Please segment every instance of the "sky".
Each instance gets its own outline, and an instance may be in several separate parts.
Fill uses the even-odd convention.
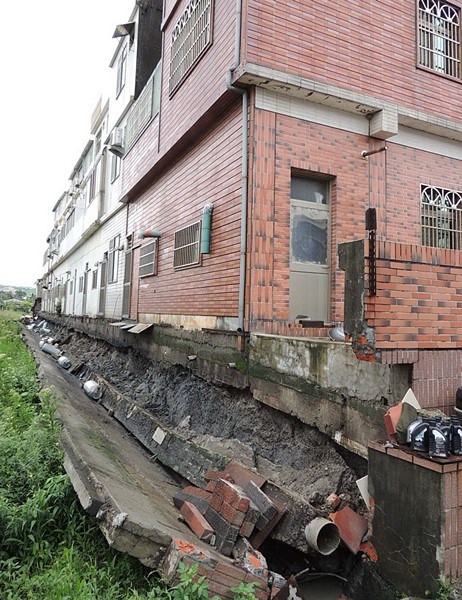
[[[53,226],[52,208],[68,186],[68,179],[89,138],[91,115],[112,74],[109,65],[118,43],[112,36],[116,25],[128,21],[136,0],[81,0],[74,2],[59,0],[23,0],[19,2],[3,2],[0,10],[3,26],[0,59],[1,86],[0,91],[0,110],[3,141],[0,145],[0,284],[32,287],[44,270],[42,259],[47,246],[46,239]]]

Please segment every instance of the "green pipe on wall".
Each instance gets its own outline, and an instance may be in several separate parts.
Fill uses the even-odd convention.
[[[203,211],[202,223],[201,238],[201,254],[210,254],[211,238],[211,230],[212,220],[213,204],[209,203],[210,204],[205,205]]]

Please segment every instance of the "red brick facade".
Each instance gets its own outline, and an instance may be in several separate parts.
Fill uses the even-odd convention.
[[[281,4],[271,0],[247,0],[248,12],[244,60],[303,77],[402,104],[416,110],[422,110],[441,117],[441,103],[444,98],[444,119],[460,120],[460,82],[445,78],[417,67],[416,31],[416,0],[406,0],[398,3],[388,0],[379,3],[374,0],[337,1],[321,0],[315,4],[299,0]],[[456,0],[450,4],[460,7],[460,2]]]
[[[366,297],[364,318],[374,335],[373,356],[386,363],[407,362],[393,353],[419,351],[412,359],[414,384],[421,388],[423,404],[447,406],[461,375],[449,366],[430,385],[421,368],[432,350],[458,352],[462,345],[462,335],[456,330],[462,307],[458,298],[462,289],[460,252],[421,247],[420,185],[424,184],[462,190],[462,155],[459,146],[460,83],[417,66],[416,2],[337,2],[322,0],[314,6],[300,0],[278,6],[271,0],[243,2],[243,26],[240,47],[240,73],[250,64],[270,70],[276,80],[286,74],[333,87],[341,102],[328,97],[318,118],[319,96],[315,102],[284,85],[268,88],[275,98],[273,108],[258,103],[256,87],[249,85],[248,207],[245,297],[245,329],[252,332],[305,336],[326,335],[326,328],[304,328],[290,316],[290,176],[324,177],[330,184],[330,299],[327,325],[344,322],[344,272],[338,266],[338,244],[365,238],[365,209],[376,208],[378,225],[377,296]],[[148,314],[199,315],[237,319],[240,278],[242,119],[240,97],[226,89],[226,75],[234,60],[234,3],[214,3],[213,42],[173,95],[168,87],[171,31],[188,2],[166,2],[164,18],[163,80],[159,113],[124,159],[123,188],[128,204],[127,235],[146,229],[161,230],[157,275],[136,281],[132,287],[131,315]],[[201,266],[180,270],[173,269],[173,239],[176,230],[201,219],[204,204],[214,203],[211,253],[202,255]],[[368,135],[368,121],[349,94],[364,95],[364,103],[391,103],[400,115],[384,134],[386,141]],[[304,116],[276,106],[279,91],[309,105]],[[416,132],[407,130],[418,122],[419,140],[408,142]],[[388,148],[364,159],[360,152],[382,149]],[[134,254],[134,273],[136,278],[139,253]],[[441,117],[433,130],[434,117]],[[450,363],[459,361],[451,354]]]

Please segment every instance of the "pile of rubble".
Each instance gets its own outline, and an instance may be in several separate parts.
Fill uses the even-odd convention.
[[[289,583],[280,574],[269,571],[264,556],[257,550],[286,513],[287,507],[275,498],[262,491],[266,482],[258,473],[248,470],[232,460],[223,471],[209,470],[202,476],[207,483],[205,488],[187,485],[177,493],[173,499],[175,505],[180,511],[183,519],[198,538],[209,543],[225,556],[232,556],[239,565],[260,580],[264,590],[268,584],[274,595],[279,590],[285,590]],[[337,495],[333,493],[324,502],[330,511],[329,519],[317,518],[313,523],[318,538],[312,540],[312,547],[322,554],[327,555],[332,553],[338,546],[341,540],[345,546],[354,555],[361,553],[376,561],[377,557],[374,547],[368,540],[369,520],[355,511]],[[327,526],[334,530],[333,539],[327,539],[331,534]],[[307,525],[306,532],[308,537],[311,524]],[[291,577],[292,585],[297,578]]]
[[[203,475],[208,484],[205,489],[189,485],[180,491],[174,499],[175,505],[180,509],[185,520],[198,537],[207,541],[213,545],[223,554],[229,556],[239,536],[250,539],[254,548],[258,548],[276,526],[286,510],[286,506],[264,493],[261,488],[266,481],[257,474],[243,468],[232,462],[227,468],[233,472],[234,478],[229,472],[209,470]]]

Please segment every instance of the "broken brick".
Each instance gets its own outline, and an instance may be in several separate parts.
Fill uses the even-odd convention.
[[[378,562],[378,555],[376,550],[373,544],[368,540],[360,544],[359,550],[368,556],[368,558],[374,562]]]
[[[239,533],[239,528],[231,524],[219,514],[219,513],[209,506],[206,511],[205,516],[206,519],[214,530],[216,538],[215,545],[218,551],[228,556],[230,555],[235,542]]]
[[[215,493],[224,499],[236,509],[245,512],[247,511],[250,505],[250,501],[248,497],[241,488],[229,482],[222,479],[218,479]]]
[[[215,511],[220,512],[221,507],[224,501],[221,497],[215,494],[213,494],[210,499],[209,504]]]
[[[208,482],[205,489],[207,491],[209,491],[213,493],[215,491],[217,483],[217,481],[210,480],[212,481],[208,481]]]
[[[327,498],[326,500],[327,504],[331,507],[332,510],[335,510],[340,505],[341,501],[340,497],[336,494],[335,493],[331,493]]]
[[[188,501],[192,504],[203,514],[207,508],[209,500],[211,497],[211,493],[194,486],[188,486],[183,489],[178,491],[173,498],[174,505],[179,509],[183,506],[184,502]]]
[[[239,486],[244,489],[247,484],[252,480],[260,489],[266,481],[261,475],[244,467],[235,461],[231,461],[225,468],[225,472],[231,476],[235,484]]]
[[[287,510],[287,507],[281,502],[275,498],[270,498],[271,500],[276,506],[278,510],[277,514],[268,523],[262,530],[253,532],[249,540],[254,548],[258,548],[269,535],[279,522],[282,518]]]
[[[224,500],[223,500],[219,510],[218,511],[228,522],[235,526],[239,527],[243,524],[246,513],[243,512],[236,509],[230,504]]]
[[[233,555],[236,559],[237,563],[244,569],[256,577],[260,578],[267,582],[268,580],[268,566],[265,558],[258,550],[254,549],[248,541],[243,538],[239,538],[237,541],[233,550]]]
[[[257,528],[262,529],[271,519],[275,517],[278,511],[277,507],[265,493],[251,480],[244,489],[247,495],[256,506],[261,514],[264,522],[259,528],[257,520]]]
[[[241,536],[246,538],[250,537],[256,525],[248,521],[244,520],[240,528],[239,533]]]
[[[230,475],[224,471],[220,471],[212,469],[208,469],[204,474],[203,477],[207,482],[214,481],[218,481],[218,479],[222,479],[231,483],[234,483],[234,481]]]
[[[348,506],[347,506],[342,509],[329,515],[330,519],[337,525],[341,539],[354,555],[359,551],[362,541],[368,529],[368,521]]]
[[[180,562],[194,562],[198,563],[200,567],[207,569],[215,569],[217,566],[217,561],[190,542],[179,538],[173,538],[166,552],[161,568],[161,573],[162,579],[168,583],[172,583],[174,581]]]
[[[210,540],[214,532],[211,526],[199,511],[194,505],[186,501],[183,504],[181,508],[181,512],[185,519],[188,525],[198,538],[206,541]]]

